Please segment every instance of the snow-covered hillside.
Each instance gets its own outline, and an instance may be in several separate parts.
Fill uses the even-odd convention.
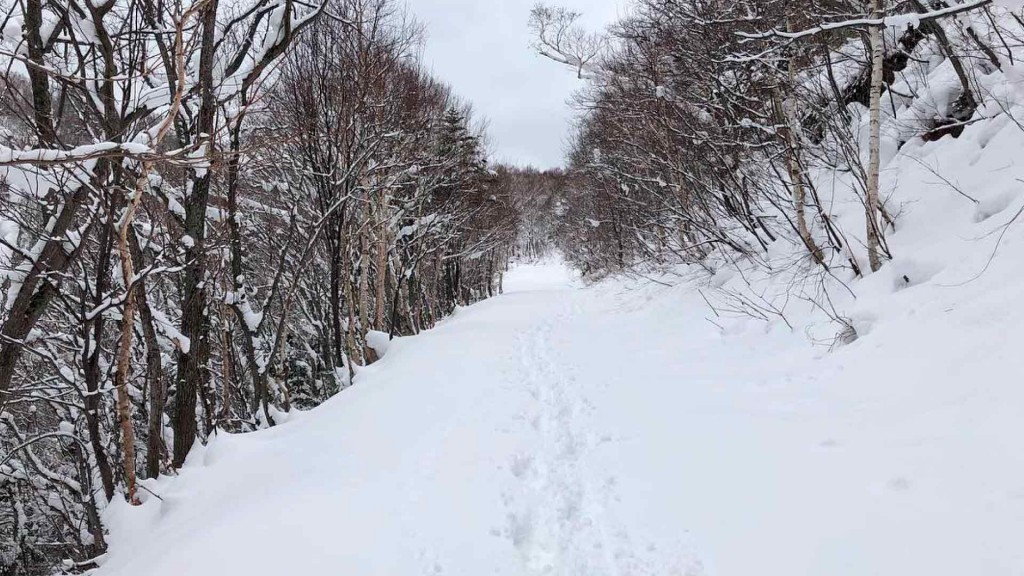
[[[706,320],[711,313],[694,285],[615,281],[584,288],[558,263],[519,268],[509,275],[506,294],[464,309],[432,331],[393,343],[381,362],[359,372],[355,385],[324,405],[272,429],[242,436],[223,435],[193,453],[179,476],[147,484],[142,508],[114,505],[108,510],[111,548],[97,576],[278,576],[282,574],[720,575],[1009,575],[1024,572],[1024,482],[1022,356],[1024,313],[1017,298],[1024,292],[1023,237],[1019,226],[1003,237],[1001,250],[985,275],[961,287],[976,261],[953,263],[927,283],[873,297],[873,328],[853,343],[830,352],[781,322]]]

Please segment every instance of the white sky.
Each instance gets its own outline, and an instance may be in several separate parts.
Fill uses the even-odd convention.
[[[569,69],[536,55],[530,48],[531,39],[527,24],[530,10],[538,0],[410,0],[410,9],[425,26],[428,34],[423,62],[440,79],[450,84],[459,96],[471,102],[476,112],[489,121],[488,133],[493,161],[548,168],[562,165],[566,138],[572,111],[566,102],[580,83]],[[599,30],[625,11],[626,0],[550,0],[547,4],[568,7],[584,14],[583,23],[590,29]]]

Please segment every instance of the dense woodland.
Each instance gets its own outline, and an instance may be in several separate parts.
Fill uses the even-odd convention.
[[[900,216],[879,185],[879,158],[912,138],[956,138],[989,98],[979,78],[1013,65],[1013,51],[1024,37],[1024,21],[985,0],[819,1],[635,0],[628,15],[602,34],[580,30],[574,12],[540,5],[530,19],[536,50],[580,76],[579,113],[564,172],[488,166],[483,118],[417,61],[424,32],[395,0],[255,0],[229,3],[218,0],[8,0],[3,8],[0,232],[0,575],[87,571],[106,547],[102,513],[112,499],[136,500],[140,479],[175,473],[194,445],[221,431],[237,433],[273,426],[294,409],[309,409],[351,384],[358,368],[376,360],[373,339],[416,334],[465,304],[496,294],[511,258],[539,257],[555,249],[589,277],[687,262],[709,269],[740,260],[771,269],[770,250],[780,242],[801,248],[789,271],[819,286],[826,301],[829,279],[867,275],[892,257],[886,239]],[[952,82],[947,101],[908,107],[920,97],[891,87],[922,73],[924,65],[947,67]],[[824,190],[813,174],[823,169],[845,174],[860,218],[839,218],[834,189]]]
[[[992,1],[862,0],[725,2],[712,0],[636,0],[629,15],[601,35],[578,27],[579,13],[540,5],[531,18],[537,52],[571,69],[586,84],[574,102],[581,112],[568,155],[568,178],[575,193],[565,195],[563,208],[574,216],[561,219],[555,238],[561,251],[587,273],[597,275],[682,261],[710,268],[739,259],[769,268],[767,252],[777,240],[800,247],[800,275],[858,277],[877,270],[893,256],[885,239],[896,225],[898,210],[879,187],[879,161],[915,137],[927,141],[959,136],[965,126],[985,118],[981,106],[1002,107],[984,79],[1014,66],[1014,52],[1024,38],[1024,23],[1017,14]],[[859,219],[838,217],[843,194],[859,204]],[[846,191],[823,185],[819,173],[844,175]],[[949,86],[929,86],[929,78],[937,75]]]
[[[4,16],[3,138],[0,259],[5,307],[0,315],[0,574],[42,573],[62,559],[69,570],[86,569],[105,548],[101,512],[112,498],[136,499],[138,479],[174,473],[193,447],[219,431],[244,432],[272,425],[292,408],[309,409],[350,384],[356,367],[375,361],[367,334],[409,335],[431,326],[455,308],[496,293],[519,236],[522,207],[512,192],[517,171],[487,165],[483,132],[469,105],[427,73],[417,60],[423,30],[392,0],[338,0],[322,5],[272,0],[243,3],[116,0],[100,5],[72,0],[9,3]]]

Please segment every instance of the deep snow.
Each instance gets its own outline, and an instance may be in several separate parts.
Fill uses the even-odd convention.
[[[692,287],[616,281],[584,288],[558,263],[519,268],[507,277],[506,294],[461,310],[432,331],[391,343],[383,360],[357,374],[356,384],[324,405],[270,430],[241,436],[222,435],[193,454],[179,476],[146,485],[163,500],[151,498],[139,509],[117,505],[108,510],[112,548],[98,576],[355,575],[700,575],[1007,575],[1024,573],[1024,465],[1021,373],[1021,282],[1002,284],[1000,260],[975,290],[915,286],[888,296],[884,319],[859,341],[831,352],[781,325],[738,320],[724,331],[705,319],[709,309]]]

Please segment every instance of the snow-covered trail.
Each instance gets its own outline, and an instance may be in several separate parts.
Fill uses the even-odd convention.
[[[704,318],[708,311],[691,291],[656,288],[624,292],[615,283],[580,289],[557,263],[518,269],[509,277],[506,294],[459,311],[432,331],[393,343],[381,362],[360,372],[355,385],[323,406],[266,432],[218,438],[193,454],[180,476],[147,485],[158,496],[139,509],[117,506],[110,511],[111,550],[99,576],[464,575],[556,576],[651,575],[785,576],[1024,574],[1024,454],[1019,443],[1024,393],[1005,376],[1024,372],[1012,338],[1003,344],[964,344],[992,327],[951,320],[924,322],[932,338],[906,338],[913,311],[875,329],[874,335],[831,354],[810,346],[803,336],[778,327],[766,333],[761,324],[726,335]],[[921,315],[950,305],[935,297],[921,306]],[[1007,310],[1001,319],[1024,326],[1023,312]]]

